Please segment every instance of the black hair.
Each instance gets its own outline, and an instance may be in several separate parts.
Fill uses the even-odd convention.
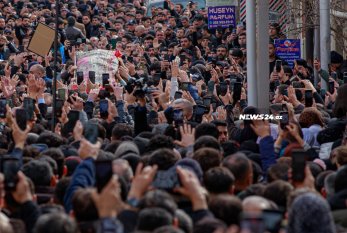
[[[57,174],[58,170],[58,166],[55,160],[52,158],[46,155],[41,155],[37,157],[36,160],[41,161],[47,162],[51,168],[55,176]]]
[[[209,203],[209,209],[213,214],[216,218],[221,220],[229,226],[234,225],[240,225],[240,222],[242,210],[242,204],[239,198],[226,194],[221,194],[223,195],[218,195],[211,199]]]
[[[120,141],[116,140],[118,141],[113,141],[107,144],[104,150],[104,151],[108,152],[115,153],[121,142],[122,141]]]
[[[214,120],[210,123],[212,124],[216,126],[216,127],[221,126],[227,126],[227,125],[226,121],[222,120]]]
[[[325,179],[332,173],[334,172],[332,170],[328,170],[328,171],[321,172],[317,177],[315,180],[315,187],[316,191],[318,191],[320,193],[325,184],[323,183],[325,183]]]
[[[64,203],[64,198],[66,191],[69,186],[71,181],[71,177],[62,177],[64,178],[60,179],[55,188],[54,196],[55,202],[55,203],[63,205]]]
[[[222,167],[215,167],[210,169],[205,173],[204,178],[204,183],[206,188],[209,192],[214,194],[229,193],[231,188],[234,184],[235,178],[233,174],[226,168]]]
[[[52,169],[48,163],[48,162],[45,161],[33,160],[23,166],[22,170],[25,175],[31,179],[35,186],[35,187],[40,186],[50,186],[51,182],[51,178],[53,177],[53,173]]]
[[[290,168],[288,164],[284,163],[278,163],[269,167],[268,171],[267,172],[268,181],[271,182],[278,179],[286,181],[288,180],[288,172],[289,168]]]
[[[292,190],[293,190],[293,188],[288,182],[281,180],[277,180],[267,185],[264,191],[264,197],[269,200],[274,202],[275,204],[281,208],[285,209],[287,205],[287,198]]]
[[[164,226],[162,227],[161,227],[155,230],[154,233],[184,233],[183,231],[173,226]]]
[[[215,218],[211,217],[206,217],[197,223],[194,228],[194,233],[208,233],[215,232],[218,230],[223,230],[220,232],[224,232],[227,228],[226,224],[219,220]]]
[[[91,189],[80,189],[76,190],[72,198],[72,203],[74,214],[76,221],[80,222],[91,221],[95,221],[99,218],[97,209],[94,202],[92,198],[92,194],[93,190]]]
[[[173,221],[173,217],[169,212],[162,208],[154,207],[152,208],[147,208],[140,211],[138,216],[137,227],[136,227],[138,231],[146,231],[151,232],[160,227],[172,225]]]
[[[229,141],[227,141],[223,143],[222,142],[221,146],[223,150],[224,154],[223,153],[224,157],[228,157],[226,156],[236,153],[238,150],[238,146],[235,142]]]
[[[249,170],[253,168],[251,168],[250,160],[242,153],[238,152],[238,153],[228,156],[225,158],[222,164],[224,167],[228,168],[235,177],[235,179],[240,181],[245,179],[248,174]]]
[[[148,163],[148,165],[156,165],[158,166],[158,170],[166,170],[173,166],[178,160],[178,156],[172,151],[174,150],[164,149],[158,149],[151,154]]]
[[[194,146],[194,151],[196,151],[201,148],[206,148],[206,147],[215,149],[220,151],[221,150],[220,145],[218,141],[215,137],[209,136],[203,136],[201,137],[195,141]]]
[[[177,209],[175,213],[175,216],[178,220],[178,227],[185,233],[192,233],[193,231],[193,222],[190,216],[185,212],[181,209]]]
[[[114,140],[118,140],[122,137],[127,135],[133,137],[134,132],[133,131],[133,127],[129,125],[125,124],[117,124],[113,127],[112,132],[112,139]]]
[[[221,162],[222,159],[219,151],[215,149],[211,148],[202,148],[194,152],[193,159],[197,161],[200,165],[203,171],[204,172],[205,172],[211,168],[220,166]]]
[[[49,131],[44,131],[44,132],[40,134],[39,138],[37,139],[37,143],[40,144],[45,144],[49,147],[57,147],[61,146],[64,142],[63,138],[57,134],[54,133]]]
[[[316,179],[318,175],[322,172],[323,172],[323,168],[318,164],[314,162],[310,161],[308,161],[307,164],[309,167],[314,178]]]
[[[337,193],[341,191],[346,189],[347,185],[347,165],[343,165],[345,166],[340,167],[336,174],[335,183],[335,193]]]
[[[53,159],[54,159],[57,165],[57,171],[55,171],[55,174],[59,175],[59,177],[62,177],[64,168],[64,161],[65,157],[61,149],[59,148],[50,148],[40,153],[40,155],[44,155],[48,156]]]
[[[162,148],[172,149],[170,150],[174,149],[175,145],[174,146],[173,140],[172,138],[164,135],[157,135],[150,139],[150,140],[147,146],[146,151],[147,152],[152,152],[158,149],[164,149]]]

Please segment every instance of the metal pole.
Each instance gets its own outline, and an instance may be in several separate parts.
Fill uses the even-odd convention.
[[[314,59],[318,58],[319,60],[320,56],[320,37],[319,33],[320,33],[319,27],[316,26],[314,30]],[[316,88],[318,85],[319,79],[319,75],[317,70],[315,68],[314,71],[314,84]]]
[[[329,72],[330,56],[330,45],[331,41],[330,32],[330,1],[328,0],[320,0],[320,42],[321,68]],[[327,90],[328,85],[329,84],[323,81],[321,83],[322,90],[323,89]]]
[[[269,113],[269,81],[270,83],[269,76],[269,57],[268,52],[269,36],[268,32],[269,26],[269,1],[258,0],[258,16],[257,20],[258,24],[258,32],[257,55],[257,90],[258,108],[264,113]]]
[[[54,60],[53,64],[54,74],[52,86],[53,98],[52,105],[53,103],[52,114],[52,130],[54,133],[56,122],[56,95],[57,77],[57,73],[58,71],[57,66],[58,46],[58,33],[59,13],[59,0],[56,0],[55,3],[56,4],[55,9],[56,13],[55,18],[55,29],[54,48]]]
[[[256,55],[256,8],[254,0],[247,0],[246,3],[246,17],[247,27],[246,25],[247,35],[246,39],[247,47],[247,86],[248,106],[258,106],[257,97],[257,78]]]

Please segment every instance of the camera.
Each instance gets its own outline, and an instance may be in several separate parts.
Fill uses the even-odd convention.
[[[153,92],[153,88],[149,88],[144,78],[137,79],[133,78],[130,78],[128,81],[126,88],[126,90],[130,93],[134,92],[133,93],[133,95],[137,98],[145,98],[146,94],[151,94],[149,93]]]

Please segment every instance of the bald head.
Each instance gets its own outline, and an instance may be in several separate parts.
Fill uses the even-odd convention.
[[[245,198],[242,203],[243,211],[247,213],[261,214],[263,210],[270,209],[272,208],[271,202],[264,198],[259,196],[252,196]]]
[[[135,36],[139,37],[143,35],[145,32],[145,27],[143,25],[139,25],[135,27],[135,31],[134,32]]]
[[[45,75],[45,69],[42,65],[38,64],[33,65],[30,69],[29,72],[29,73],[34,75],[36,79],[43,78]]]

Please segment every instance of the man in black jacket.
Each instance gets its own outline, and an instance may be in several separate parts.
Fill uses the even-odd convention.
[[[81,30],[75,27],[75,24],[76,22],[74,17],[70,16],[69,18],[68,16],[68,24],[66,28],[65,29],[66,38],[71,42],[69,43],[75,44],[73,43],[77,41],[77,39],[84,39],[85,37],[81,31]]]

